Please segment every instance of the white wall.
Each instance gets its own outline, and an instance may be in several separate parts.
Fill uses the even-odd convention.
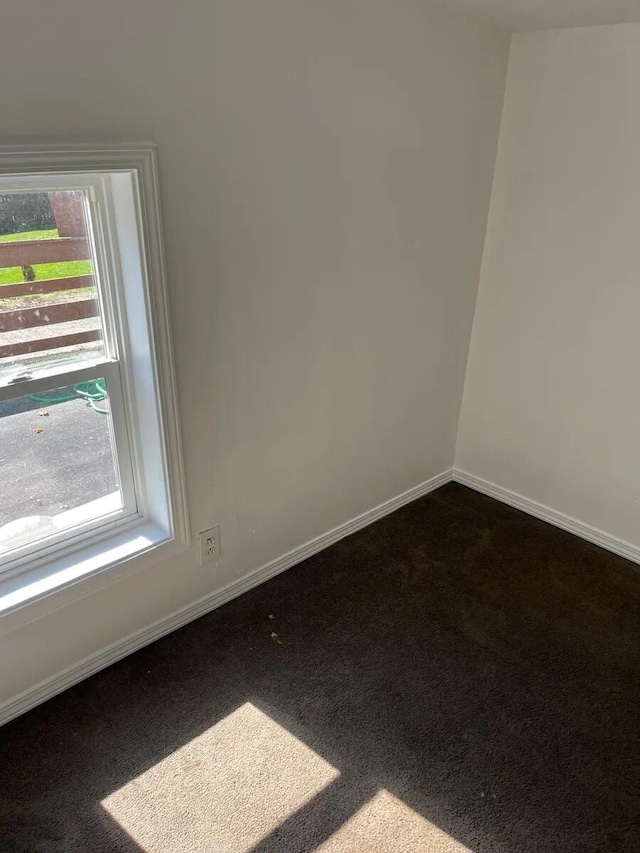
[[[640,545],[640,333],[640,41],[640,24],[521,35],[513,40],[490,219],[467,376],[456,460],[458,467],[635,545]]]
[[[478,25],[432,15],[416,0],[184,0],[125,0],[107,3],[33,0],[4,7],[0,37],[0,130],[6,136],[142,134],[156,138],[159,150],[175,350],[192,532],[220,523],[224,556],[216,571],[197,567],[193,555],[158,566],[140,565],[138,572],[121,580],[118,574],[0,622],[0,705],[84,657],[254,570],[269,561],[451,466],[493,171],[508,52],[508,37]]]

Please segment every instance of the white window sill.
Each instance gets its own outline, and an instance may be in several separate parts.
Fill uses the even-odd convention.
[[[0,619],[16,611],[36,603],[43,598],[128,562],[162,546],[176,542],[168,531],[148,521],[141,521],[98,542],[91,543],[72,552],[48,559],[34,560],[32,566],[17,576],[0,580]]]

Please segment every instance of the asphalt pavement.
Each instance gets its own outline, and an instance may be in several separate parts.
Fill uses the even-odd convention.
[[[45,404],[24,397],[0,404],[0,526],[24,516],[40,515],[51,516],[114,492],[118,487],[110,434],[109,416],[95,412],[82,398],[54,404]]]

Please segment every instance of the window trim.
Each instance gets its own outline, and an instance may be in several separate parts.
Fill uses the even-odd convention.
[[[129,254],[128,264],[137,264],[138,287],[124,291],[122,270],[113,270],[116,307],[121,325],[127,325],[121,341],[121,386],[127,413],[136,412],[129,424],[134,479],[144,483],[141,493],[146,500],[135,516],[103,517],[92,533],[74,537],[71,529],[65,547],[45,545],[29,557],[17,570],[0,574],[0,617],[40,598],[158,548],[157,560],[168,556],[168,551],[185,550],[190,543],[169,316],[159,198],[157,155],[153,142],[104,142],[48,143],[0,147],[0,175],[64,173],[106,174],[114,186],[127,175],[131,176],[126,225],[121,204],[117,218],[109,208],[100,225],[108,240],[118,245],[118,256],[122,256],[128,229],[137,229],[139,251]],[[148,403],[153,411],[154,441],[148,442],[148,427],[142,426],[140,414]],[[144,346],[131,330],[143,309],[147,333]],[[137,403],[134,398],[139,392],[143,397]],[[161,493],[151,485],[154,479]]]

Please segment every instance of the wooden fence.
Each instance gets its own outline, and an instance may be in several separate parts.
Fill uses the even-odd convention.
[[[86,232],[86,223],[82,196],[78,193],[64,192],[51,192],[49,197],[59,234],[59,238],[0,243],[0,268],[21,267],[29,271],[35,265],[92,259]],[[100,315],[97,300],[93,298],[70,301],[58,300],[53,296],[51,302],[45,300],[37,306],[0,311],[0,333],[50,326],[67,322],[92,318]],[[101,329],[94,329],[7,343],[0,343],[0,359],[82,344],[102,339]],[[72,277],[38,280],[26,280],[22,283],[0,286],[0,301],[6,298],[61,293],[95,286],[94,275],[79,275]]]

